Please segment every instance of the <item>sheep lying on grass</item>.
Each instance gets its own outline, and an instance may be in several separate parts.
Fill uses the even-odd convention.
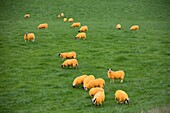
[[[24,18],[29,18],[30,16],[30,14],[26,14],[25,13]]]
[[[110,78],[110,83],[113,82],[114,84],[114,79],[120,79],[122,81],[120,81],[122,84],[125,74],[123,70],[115,71],[111,71],[113,70],[109,68],[108,71],[108,78]]]
[[[88,30],[88,27],[86,26],[82,26],[79,30],[78,32],[84,32]]]
[[[80,76],[75,78],[72,85],[73,87],[74,89],[75,87],[76,86],[82,84],[83,84],[84,79],[88,77],[88,75],[82,75]]]
[[[78,67],[78,61],[75,59],[67,59],[67,60],[63,62],[61,66],[62,68],[71,66],[75,68]]]
[[[117,30],[120,30],[121,29],[121,25],[119,24],[117,24],[116,27]]]
[[[68,20],[70,23],[73,22],[73,18],[69,18],[69,20]]]
[[[83,85],[84,89],[85,89],[87,85],[90,81],[95,79],[96,78],[92,75],[90,75],[84,79]]]
[[[122,103],[120,104],[124,103],[125,104],[129,104],[129,98],[126,92],[121,90],[117,90],[115,93],[115,101],[116,99],[117,103]]]
[[[84,33],[78,33],[75,38],[78,39],[82,39],[80,38],[85,39],[86,37],[86,33],[82,32]]]
[[[67,18],[64,18],[63,21],[66,22],[67,22]]]
[[[62,60],[67,59],[75,58],[74,59],[76,58],[76,52],[72,51],[73,52],[68,52],[60,53],[59,52],[58,57],[62,58]]]
[[[42,25],[41,23],[38,27],[38,29],[48,28],[48,24],[47,23],[43,23]]]
[[[93,98],[92,101],[93,105],[99,106],[97,105],[102,105],[102,103],[103,103],[105,99],[105,95],[104,91],[103,91],[96,93]]]
[[[81,25],[81,23],[79,22],[75,22],[77,23],[73,23],[71,26],[71,28],[80,27]]]
[[[135,31],[133,30],[138,30],[139,28],[139,26],[138,25],[134,25],[132,26],[131,26],[130,30]]]
[[[95,87],[99,87],[103,88],[105,84],[105,83],[104,79],[100,78],[96,79],[94,79],[90,81],[89,82],[86,86],[86,87],[83,88],[86,90],[87,92],[87,90]]]
[[[34,33],[25,33],[24,36],[24,40],[26,41],[30,41],[30,40],[34,42],[35,38],[35,37]]]
[[[93,97],[96,93],[102,91],[100,92],[104,91],[104,89],[99,87],[94,87],[96,88],[91,88],[89,92],[90,97]]]

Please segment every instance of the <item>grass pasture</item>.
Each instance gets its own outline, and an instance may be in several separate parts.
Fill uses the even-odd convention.
[[[169,76],[170,70],[170,21],[169,23],[170,15],[170,2],[167,0],[7,0],[9,1],[1,0],[0,15],[0,29],[1,33],[0,38],[0,51],[1,55],[0,60],[0,73],[1,77],[0,82],[0,113],[57,113],[83,113],[131,113],[156,112],[159,108],[158,112],[170,112],[170,80]],[[102,106],[98,107],[93,106],[87,92],[80,88],[72,89],[72,82],[74,78],[83,74],[92,74],[97,78],[101,77],[105,80],[106,84],[104,88],[106,97]],[[57,15],[61,13],[62,11],[68,19],[71,17],[76,21],[80,21],[82,25],[87,25],[89,29],[86,40],[74,40],[79,28],[70,28],[71,23],[64,23],[62,19],[57,19]],[[62,62],[58,57],[58,53],[66,51],[76,51],[79,64],[78,69],[66,68],[62,70],[60,66]],[[110,84],[107,75],[107,68],[111,68],[114,70],[119,70],[121,69],[125,71],[125,79],[121,85],[117,79],[114,84]],[[130,98],[130,105],[118,105],[114,99],[114,94],[117,89],[125,90],[128,94]],[[25,42],[23,38],[25,32],[31,32],[35,33],[35,42]],[[49,23],[49,29],[37,30],[37,26],[42,23]],[[133,24],[138,24],[141,28],[137,31],[130,31],[129,29]],[[122,30],[116,30],[115,27],[119,22],[122,26]],[[24,19],[25,13],[31,13],[30,19]]]

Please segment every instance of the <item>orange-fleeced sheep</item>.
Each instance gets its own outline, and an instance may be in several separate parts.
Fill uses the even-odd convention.
[[[73,52],[68,52],[60,53],[59,52],[58,57],[62,58],[62,60],[67,59],[71,59],[72,58],[76,59],[76,52],[72,51]]]
[[[121,25],[119,24],[117,24],[116,27],[117,30],[120,30],[121,29]]]
[[[97,105],[102,105],[102,103],[103,103],[105,99],[105,95],[104,91],[103,91],[96,93],[93,98],[92,101],[93,105],[99,106]]]
[[[24,18],[29,18],[30,16],[30,14],[26,14],[25,13]]]
[[[129,98],[126,92],[121,90],[117,90],[115,93],[115,101],[116,99],[117,103],[122,103],[120,104],[124,103],[125,104],[129,104]]]
[[[41,23],[38,27],[38,29],[48,28],[48,24],[47,23],[43,23],[42,25]]]
[[[113,82],[114,84],[114,79],[120,79],[122,81],[120,81],[122,84],[125,74],[123,70],[115,71],[111,71],[113,70],[109,68],[108,71],[108,78],[110,79],[110,83],[112,83]]]
[[[86,77],[83,83],[83,85],[84,89],[85,89],[87,85],[90,81],[95,79],[96,78],[92,75],[88,75],[90,76]]]
[[[80,27],[81,25],[81,23],[80,22],[76,22],[72,24],[71,27],[71,28]]]
[[[99,87],[94,87],[96,88],[91,88],[89,92],[90,97],[93,97],[97,92],[104,91],[104,89]]]
[[[133,30],[138,30],[139,28],[139,26],[138,25],[134,25],[132,26],[131,26],[130,30],[135,31]]]
[[[82,39],[80,38],[85,39],[86,37],[86,33],[82,32],[83,33],[78,33],[75,38],[78,39]]]
[[[72,85],[74,89],[75,87],[76,86],[82,84],[83,84],[84,79],[89,76],[87,75],[82,75],[80,76],[75,78]]]
[[[88,29],[88,27],[86,26],[82,26],[79,30],[78,32],[86,32]]]
[[[33,33],[25,33],[24,36],[24,40],[27,41],[33,41],[34,43],[35,38],[35,34]]]
[[[69,18],[69,20],[68,20],[70,23],[73,22],[73,18]]]
[[[61,66],[62,68],[71,66],[75,68],[78,67],[78,61],[75,59],[67,59],[67,60],[63,62]]]
[[[100,78],[92,80],[86,85],[87,86],[83,88],[86,90],[87,92],[87,90],[95,87],[99,87],[103,88],[105,84],[105,83],[104,79]]]

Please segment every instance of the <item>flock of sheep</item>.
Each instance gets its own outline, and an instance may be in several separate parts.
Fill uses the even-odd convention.
[[[104,92],[105,80],[102,78],[95,78],[94,75],[83,75],[76,77],[73,82],[72,85],[74,88],[82,84],[85,91],[89,90],[89,94],[91,98],[92,96],[92,103],[97,106],[102,104],[104,102],[105,98],[105,90]],[[59,57],[63,60],[61,61],[65,60],[61,65],[62,68],[66,67],[70,67],[77,68],[78,66],[78,62],[76,58],[76,52],[72,51],[73,52],[67,52],[59,53],[58,56]],[[122,83],[124,78],[125,74],[123,70],[115,71],[111,70],[113,69],[108,69],[107,75],[110,80],[110,83],[114,83],[114,79],[120,79],[120,83]],[[128,104],[129,102],[129,98],[126,92],[122,90],[117,90],[115,93],[115,100],[119,103],[124,104],[122,103]],[[85,39],[86,37],[86,31],[88,31],[88,26],[83,26],[77,31],[79,32],[81,32],[76,35],[75,39]],[[35,36],[34,33],[25,33],[24,36],[24,40],[27,41],[33,41],[35,40]],[[67,18],[65,18],[64,13],[62,13],[57,16],[59,20],[60,19],[63,18],[63,22],[67,22]],[[74,22],[71,26],[71,28],[80,27],[82,23],[78,22]],[[48,28],[48,24],[46,23],[42,24],[40,24],[37,28],[39,29]],[[138,30],[139,28],[138,24],[133,26],[129,29],[132,30]],[[116,28],[117,30],[121,30],[121,25],[117,23]],[[68,22],[72,23],[74,21],[73,18],[69,18],[68,21]],[[27,14],[23,17],[28,18],[29,18],[31,14]]]

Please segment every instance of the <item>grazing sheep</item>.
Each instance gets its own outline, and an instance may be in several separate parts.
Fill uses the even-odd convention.
[[[60,53],[59,52],[58,57],[62,58],[62,60],[67,59],[75,58],[74,59],[76,58],[76,52],[72,51],[73,52],[68,52]]]
[[[129,104],[129,100],[128,96],[126,92],[121,90],[117,90],[115,93],[115,101],[116,99],[117,103],[121,103],[122,105],[122,103],[127,104]]]
[[[105,84],[105,83],[104,79],[100,78],[97,78],[99,79],[95,79],[90,81],[89,82],[86,86],[86,87],[83,88],[86,90],[87,92],[87,90],[95,87],[99,87],[103,88]]]
[[[66,22],[67,20],[67,18],[64,18],[63,21]]]
[[[60,15],[56,16],[58,17],[59,20],[61,16]]]
[[[84,79],[83,85],[84,89],[85,89],[87,85],[90,81],[95,79],[96,78],[92,75],[90,75]]]
[[[103,103],[105,99],[105,95],[104,91],[103,91],[96,93],[93,98],[92,101],[93,105],[99,106],[97,105],[102,105],[102,103]]]
[[[63,62],[61,66],[62,68],[71,66],[75,68],[78,67],[78,61],[75,59],[67,59],[67,60]]]
[[[99,87],[94,87],[96,88],[91,88],[89,92],[89,94],[92,98],[97,92],[102,91],[100,92],[104,91],[104,89]]]
[[[133,31],[135,30],[138,30],[139,28],[139,26],[138,25],[134,25],[129,29]]]
[[[84,84],[83,83],[84,79],[89,76],[87,75],[82,75],[80,76],[75,78],[72,85],[74,89],[76,85]]]
[[[62,16],[60,17],[64,17],[64,13],[59,14]]]
[[[116,27],[117,30],[120,30],[121,29],[121,25],[119,24],[117,24]]]
[[[26,41],[30,41],[30,40],[34,42],[35,38],[35,37],[34,33],[25,33],[24,36],[24,40]]]
[[[79,22],[75,22],[77,23],[73,23],[71,26],[71,28],[80,27],[81,25],[81,23]]]
[[[73,18],[69,18],[69,20],[68,20],[70,23],[73,22]]]
[[[25,13],[24,18],[29,18],[30,16],[30,14],[26,14]]]
[[[43,23],[42,25],[41,23],[38,27],[38,29],[48,28],[48,24],[47,23]]]
[[[111,71],[113,70],[109,68],[108,71],[108,78],[110,78],[110,83],[113,82],[114,84],[114,79],[120,79],[122,81],[120,81],[122,84],[125,74],[123,70],[115,71]]]
[[[85,39],[86,37],[86,33],[82,32],[84,33],[78,33],[75,38],[78,39],[82,39],[80,38]]]
[[[86,26],[82,26],[79,30],[78,32],[84,32],[88,30],[88,27]]]

